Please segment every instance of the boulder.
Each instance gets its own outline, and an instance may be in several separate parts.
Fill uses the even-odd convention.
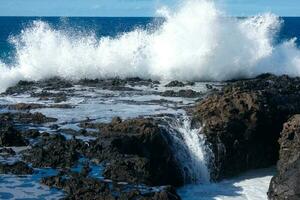
[[[27,141],[22,137],[21,133],[17,130],[11,125],[7,125],[5,126],[1,126],[0,129],[0,146],[4,147],[19,146],[25,146],[27,145]]]
[[[273,177],[271,182],[268,194],[269,199],[272,200],[290,199],[293,200],[300,199],[300,115],[295,115],[286,122],[281,133],[281,138],[279,139],[280,149],[279,160],[277,166],[278,171],[277,175]]]
[[[164,86],[167,87],[184,87],[185,85],[185,84],[179,81],[175,80],[176,81],[172,81],[166,85]]]
[[[300,78],[291,78],[287,76],[274,76],[269,74],[265,74],[254,79],[229,82],[220,92],[210,95],[199,103],[192,111],[192,123],[193,127],[202,127],[202,132],[206,137],[215,157],[211,159],[212,173],[211,177],[216,180],[235,175],[246,170],[270,166],[275,164],[278,159],[279,146],[277,142],[282,128],[282,124],[293,114],[300,112]]]
[[[174,158],[167,132],[162,128],[152,119],[147,119],[141,118],[122,121],[116,117],[111,124],[101,124],[93,125],[99,128],[100,132],[100,137],[95,141],[90,142],[90,147],[86,154],[89,157],[96,158],[100,160],[109,163],[106,168],[104,174],[106,177],[117,181],[123,181],[133,183],[143,183],[149,185],[175,185],[175,186],[183,184],[183,180],[180,168]]]

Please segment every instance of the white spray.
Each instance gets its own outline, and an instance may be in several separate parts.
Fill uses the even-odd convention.
[[[191,121],[186,115],[182,117],[184,118],[179,119],[173,124],[171,124],[171,129],[170,131],[173,141],[174,154],[178,161],[181,166],[184,177],[186,183],[210,183],[210,173],[209,164],[213,158],[213,154],[205,140],[204,134],[201,134],[201,129],[191,129]]]
[[[155,30],[137,30],[123,34],[115,38],[105,37],[97,38],[93,35],[88,36],[79,34],[75,37],[62,30],[53,29],[47,23],[39,21],[35,22],[32,27],[26,29],[11,41],[16,47],[15,65],[10,66],[0,61],[0,92],[21,80],[38,80],[56,76],[69,79],[93,78],[126,77],[138,76],[144,78],[177,80],[215,80],[219,81],[242,77],[252,77],[264,72],[269,72],[277,74],[287,74],[295,76],[300,75],[300,52],[295,43],[294,39],[275,45],[273,40],[280,29],[281,23],[278,17],[271,14],[266,14],[244,19],[229,17],[218,9],[213,1],[203,0],[187,0],[177,10],[169,11],[164,9],[165,22]]]

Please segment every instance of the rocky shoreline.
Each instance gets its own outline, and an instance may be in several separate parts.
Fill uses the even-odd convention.
[[[12,157],[19,157],[18,161],[10,163],[0,163],[0,174],[34,174],[37,168],[52,168],[57,170],[57,175],[45,177],[40,180],[41,184],[63,190],[66,195],[65,199],[122,199],[167,200],[180,199],[175,188],[184,184],[186,180],[184,172],[172,149],[172,139],[163,119],[177,117],[171,115],[151,116],[122,119],[116,116],[109,122],[105,123],[92,120],[88,118],[80,121],[78,130],[64,128],[64,123],[58,123],[59,119],[42,114],[39,109],[73,109],[74,105],[69,104],[68,100],[76,94],[75,86],[85,86],[87,91],[103,90],[141,93],[144,85],[152,89],[149,94],[175,98],[181,97],[195,99],[195,103],[188,104],[184,106],[178,103],[175,108],[184,109],[191,116],[193,128],[200,128],[213,154],[209,161],[210,175],[212,181],[217,181],[237,175],[248,170],[273,166],[278,162],[278,173],[272,180],[268,195],[270,199],[296,199],[300,197],[298,192],[299,185],[297,181],[299,176],[299,146],[298,135],[300,124],[299,116],[300,110],[300,78],[293,78],[286,76],[276,76],[269,74],[265,74],[252,79],[226,82],[220,91],[217,84],[205,84],[207,92],[205,95],[190,88],[196,83],[185,83],[177,81],[173,81],[165,85],[166,91],[160,91],[158,86],[160,82],[135,78],[120,80],[122,79],[68,81],[57,78],[36,82],[21,81],[15,86],[8,89],[0,96],[27,94],[31,98],[38,98],[49,103],[30,103],[2,104],[0,116],[0,155],[4,161]],[[90,175],[91,165],[100,165],[104,168],[100,175],[104,178],[97,178]],[[159,99],[148,103],[153,105],[153,102],[171,104],[172,101]],[[11,147],[28,146],[24,151],[16,152]],[[78,165],[83,165],[78,173],[71,170]],[[81,136],[91,138],[87,140],[80,139]],[[72,137],[66,137],[66,133]]]

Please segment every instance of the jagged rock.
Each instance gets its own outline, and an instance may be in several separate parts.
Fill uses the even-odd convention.
[[[33,169],[23,162],[20,161],[12,164],[0,163],[0,174],[11,174],[22,175],[31,174],[33,173]]]
[[[185,84],[179,81],[175,80],[176,81],[172,81],[166,85],[164,86],[167,87],[184,87],[185,85]]]
[[[35,84],[34,82],[26,81],[19,81],[17,85],[10,87],[6,90],[4,94],[10,95],[15,94],[19,94],[29,91],[33,89]]]
[[[183,183],[183,179],[180,168],[176,162],[172,152],[168,138],[168,133],[151,119],[137,118],[139,119],[120,121],[120,119],[115,119],[112,123],[106,124],[97,124],[93,127],[98,127],[100,131],[100,137],[96,140],[89,143],[90,147],[86,153],[88,157],[96,158],[102,161],[110,162],[104,173],[108,179],[110,178],[116,181],[122,181],[138,183],[144,183],[150,185],[164,185],[168,184],[175,185],[180,185]]]
[[[201,96],[201,93],[199,92],[194,91],[194,90],[189,89],[187,90],[182,90],[178,91],[168,90],[161,93],[161,96],[172,97],[180,97],[191,98],[195,98]]]
[[[12,95],[13,94],[19,94],[27,92],[32,92],[37,88],[42,88],[46,90],[56,90],[68,88],[73,87],[73,85],[71,81],[66,80],[56,77],[52,78],[35,82],[29,81],[18,81],[20,82],[16,85],[12,87],[9,87],[4,94]]]
[[[8,126],[1,126],[0,129],[0,146],[8,147],[15,146],[25,146],[27,145],[27,141],[22,137],[21,133],[17,130],[11,125],[6,125]]]
[[[282,76],[278,77],[268,74],[249,80],[244,80],[228,83],[221,92],[211,95],[200,102],[192,112],[193,118],[193,127],[203,126],[202,133],[206,135],[207,141],[211,144],[211,148],[214,153],[214,159],[210,162],[213,167],[212,174],[212,179],[218,179],[235,175],[246,170],[274,165],[278,159],[278,154],[279,146],[277,142],[282,128],[282,124],[293,114],[300,112],[300,78],[291,78],[287,76]]]
[[[74,166],[77,162],[79,158],[85,147],[85,145],[82,141],[74,139],[70,140],[66,140],[65,136],[53,134],[55,135],[44,135],[40,141],[30,149],[23,152],[23,159],[28,162],[32,163],[33,167],[50,167],[55,168],[62,167],[70,167]]]
[[[268,196],[270,200],[296,199],[300,199],[300,181],[299,183],[300,177],[300,115],[296,115],[291,118],[284,125],[283,129],[281,133],[281,138],[279,139],[280,147],[280,153],[279,160],[277,166],[278,171],[277,175],[273,177],[269,189]]]
[[[73,85],[72,81],[69,81],[65,79],[62,79],[58,77],[53,77],[55,78],[52,78],[36,82],[37,85],[41,88],[43,88],[47,90],[57,90],[62,89],[69,88],[73,87]]]
[[[8,113],[13,119],[14,121],[19,122],[25,124],[31,124],[29,123],[37,124],[41,124],[50,122],[54,122],[58,120],[54,118],[47,117],[41,113],[37,112],[33,113]]]
[[[148,191],[142,190],[137,187],[132,186],[130,187],[125,187],[114,183],[112,188],[107,182],[102,182],[98,179],[93,178],[82,175],[82,173],[62,173],[57,176],[47,177],[42,179],[41,183],[48,186],[63,189],[67,195],[64,199],[95,199],[122,200],[134,199],[147,200],[180,200],[180,198],[172,187],[165,187],[158,191],[151,191],[151,187]]]

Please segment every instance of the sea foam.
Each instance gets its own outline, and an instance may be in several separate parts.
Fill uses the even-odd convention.
[[[17,36],[11,38],[11,43],[16,47],[15,63],[10,65],[0,61],[0,91],[4,91],[7,87],[11,86],[21,80],[38,80],[58,76],[63,78],[75,80],[85,78],[134,77],[170,80],[176,79],[180,80],[199,81],[206,80],[219,81],[237,78],[253,77],[261,73],[268,72],[276,74],[288,74],[294,76],[300,75],[300,52],[295,43],[295,38],[281,43],[275,43],[276,36],[280,30],[282,22],[277,16],[269,13],[247,18],[237,18],[228,16],[225,12],[219,9],[213,1],[203,0],[186,0],[176,9],[170,10],[166,8],[160,11],[166,20],[154,30],[145,30],[139,29],[113,37],[104,37],[98,38],[93,35],[71,34],[67,31],[53,28],[48,24],[42,21],[35,21],[32,26],[26,28]]]

